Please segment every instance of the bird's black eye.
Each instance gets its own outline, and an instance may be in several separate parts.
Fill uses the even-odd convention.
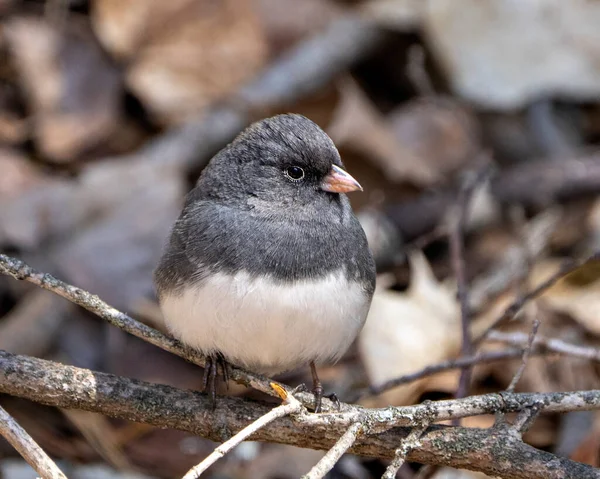
[[[305,174],[304,170],[300,167],[296,166],[290,166],[292,167],[288,167],[285,171],[285,174],[291,179],[295,181],[298,181],[304,178]]]

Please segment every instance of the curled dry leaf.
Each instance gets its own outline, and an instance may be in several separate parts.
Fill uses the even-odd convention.
[[[367,321],[358,341],[361,356],[372,384],[378,385],[397,377],[415,372],[425,367],[456,356],[460,348],[461,340],[459,307],[453,291],[439,283],[433,274],[427,261],[422,253],[414,253],[410,256],[411,270],[411,284],[406,292],[397,292],[385,289],[380,281],[377,287]],[[437,377],[432,376],[388,391],[370,401],[369,406],[398,405],[411,404]],[[455,381],[442,385],[452,391],[456,386]],[[436,389],[441,389],[440,385],[436,383]]]
[[[108,61],[92,37],[91,33],[86,27],[75,22],[69,22],[69,28],[59,31],[47,22],[37,18],[19,17],[10,21],[6,27],[7,40],[27,95],[33,115],[33,127],[36,143],[44,155],[57,162],[71,161],[86,150],[97,145],[111,134],[119,122],[119,107],[121,88],[119,73]]]
[[[176,21],[177,14],[197,0],[171,0],[167,2],[159,0],[95,0],[92,4],[92,14],[91,18],[94,30],[104,47],[119,59],[130,59],[143,47],[144,43],[160,33],[161,29],[169,26],[172,21]]]
[[[272,0],[252,0],[265,31],[272,53],[276,55],[293,45],[304,37],[311,35],[324,28],[338,16],[344,10],[334,2],[327,0]]]
[[[159,122],[169,124],[178,123],[198,114],[210,104],[222,99],[252,77],[263,65],[267,56],[266,40],[259,21],[249,0],[177,0],[173,2],[138,0],[117,1],[109,0],[98,0],[93,11],[93,22],[95,30],[104,46],[115,55],[128,60],[126,83]]]
[[[341,99],[328,131],[337,145],[353,149],[371,159],[386,175],[391,181],[408,181],[421,186],[429,186],[447,180],[448,175],[461,170],[468,163],[476,159],[479,148],[479,134],[473,114],[458,103],[448,99],[424,100],[417,100],[397,109],[386,118],[377,109],[353,80],[346,78],[340,83]]]
[[[437,179],[437,172],[424,162],[412,151],[397,140],[387,121],[367,97],[353,79],[346,77],[340,83],[341,98],[328,130],[329,134],[338,146],[353,149],[371,159],[373,163],[383,171],[391,181],[408,181],[425,186],[430,184]]]
[[[547,307],[570,316],[587,330],[600,336],[600,260],[588,263],[560,280],[539,297]],[[536,265],[533,269],[530,276],[532,284],[539,284],[558,270],[562,261],[558,259],[549,259]]]
[[[600,17],[600,4],[583,0],[564,1],[560,0],[549,0],[541,2],[516,2],[512,0],[439,0],[426,2],[423,26],[430,45],[444,67],[455,90],[458,94],[486,108],[510,110],[520,108],[541,94],[595,100],[600,92],[600,31],[597,27]]]
[[[416,100],[395,110],[388,116],[392,130],[398,142],[411,152],[421,165],[425,165],[436,174],[435,181],[440,182],[446,180],[448,176],[463,170],[470,163],[477,159],[477,154],[480,148],[478,126],[477,121],[472,112],[458,102],[447,98],[438,98],[434,99]]]

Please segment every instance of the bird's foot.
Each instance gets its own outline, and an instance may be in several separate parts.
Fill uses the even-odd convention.
[[[227,388],[229,386],[228,382],[230,377],[231,369],[231,365],[227,362],[222,354],[218,353],[207,357],[206,358],[203,380],[203,392],[207,392],[210,396],[212,401],[212,409],[216,409],[216,387],[217,377],[220,371]]]
[[[310,364],[313,382],[313,386],[312,391],[314,395],[315,399],[315,404],[314,413],[320,413],[322,408],[322,398],[324,397],[330,399],[338,410],[340,409],[340,402],[335,393],[331,393],[326,395],[323,394],[323,388],[321,383],[318,377],[315,364],[312,361]]]

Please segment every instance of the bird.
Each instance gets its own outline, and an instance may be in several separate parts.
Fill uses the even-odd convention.
[[[339,360],[359,334],[366,320],[375,288],[375,264],[364,232],[345,193],[363,190],[359,183],[347,172],[332,139],[314,122],[299,113],[284,113],[254,122],[211,159],[186,197],[180,214],[173,226],[153,276],[159,305],[167,328],[173,336],[207,357],[202,389],[208,388],[215,406],[215,381],[220,366],[226,383],[229,369],[233,365],[260,374],[273,375],[309,365],[312,373],[315,412],[321,412],[323,391],[315,365],[333,364]]]

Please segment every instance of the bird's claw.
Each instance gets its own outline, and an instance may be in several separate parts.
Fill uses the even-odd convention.
[[[229,364],[221,354],[211,355],[206,357],[206,361],[203,378],[203,384],[202,391],[208,393],[211,398],[213,411],[216,407],[216,384],[218,373],[220,367],[222,376],[227,388],[228,388],[228,383],[231,371],[231,367]]]

